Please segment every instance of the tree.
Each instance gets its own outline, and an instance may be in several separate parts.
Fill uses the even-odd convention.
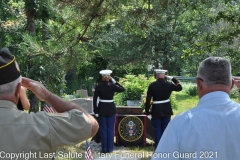
[[[238,6],[235,1],[225,0],[216,1],[178,0],[165,0],[161,1],[147,0],[124,0],[120,1],[116,0],[74,0],[70,1],[66,0],[37,0],[33,1],[27,0],[11,0],[1,4],[0,8],[2,9],[1,16],[5,21],[1,26],[2,39],[1,44],[10,47],[17,56],[23,75],[40,81],[47,86],[50,90],[59,95],[64,92],[66,86],[71,82],[68,78],[72,75],[77,85],[66,91],[71,94],[80,83],[90,82],[88,77],[97,77],[99,70],[109,68],[119,77],[129,73],[136,74],[146,72],[147,64],[154,64],[156,68],[161,68],[168,69],[170,75],[183,75],[181,74],[193,75],[196,73],[197,65],[202,59],[210,55],[216,55],[229,57],[233,62],[235,68],[237,68],[238,62],[230,57],[239,58],[238,33]],[[10,9],[6,9],[5,5],[10,6]],[[26,7],[32,5],[31,9]],[[234,73],[238,70],[234,68]],[[65,81],[65,74],[66,76],[67,84]]]
[[[36,1],[35,6],[37,9],[35,14],[36,36],[34,36],[27,34],[24,35],[24,41],[20,47],[22,55],[26,55],[31,58],[26,62],[32,61],[34,65],[28,67],[28,74],[34,75],[36,80],[38,80],[45,84],[51,90],[60,95],[64,89],[64,76],[68,70],[75,70],[75,73],[80,73],[77,71],[89,66],[91,60],[96,58],[94,51],[91,51],[91,47],[87,43],[94,39],[95,34],[95,28],[98,28],[100,22],[102,24],[102,18],[112,11],[111,5],[116,4],[117,1],[101,1],[93,0],[88,3],[84,1],[50,1]],[[41,28],[45,28],[42,31]]]
[[[179,0],[177,1],[134,1],[125,4],[121,9],[121,16],[105,22],[102,28],[104,28],[102,34],[100,34],[95,42],[96,49],[102,53],[103,57],[107,57],[111,60],[110,65],[114,66],[130,64],[141,62],[142,64],[146,65],[150,63],[155,65],[155,68],[162,68],[167,69],[174,74],[180,75],[182,66],[184,61],[181,57],[186,46],[189,47],[188,43],[194,39],[192,34],[196,34],[201,31],[202,27],[201,26],[204,21],[198,25],[198,21],[203,19],[204,15],[197,14],[190,22],[186,20],[188,16],[195,12],[187,10],[191,4],[189,4],[184,1]],[[194,31],[192,27],[195,27]]]

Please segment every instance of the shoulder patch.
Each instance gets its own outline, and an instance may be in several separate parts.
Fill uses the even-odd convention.
[[[47,115],[53,117],[69,117],[69,113],[68,112],[58,113],[52,113],[48,112]]]

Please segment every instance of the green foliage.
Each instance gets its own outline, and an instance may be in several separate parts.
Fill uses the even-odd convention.
[[[69,101],[75,98],[73,95],[69,95],[65,93],[62,95],[62,97],[63,99]]]
[[[27,77],[35,80],[40,81],[51,91],[56,94],[59,95],[64,92],[65,86],[66,88],[64,81],[65,71],[64,67],[61,62],[56,60],[53,53],[48,53],[48,52],[39,46],[38,41],[30,36],[25,35],[24,38],[24,43],[23,41],[19,47],[19,52],[22,53],[16,57],[19,59],[19,63],[21,67],[22,74]],[[34,43],[32,47],[31,44]]]
[[[77,79],[72,77],[67,74],[66,77],[65,82],[67,87],[65,91],[63,91],[67,94],[71,94],[76,92],[76,90],[80,89],[81,84],[80,83]]]
[[[197,88],[196,84],[189,83],[187,84],[182,84],[183,90],[185,93],[189,95],[194,97],[195,96],[197,95]]]
[[[92,94],[92,89],[96,83],[95,82],[92,77],[89,77],[86,75],[86,79],[83,79],[81,75],[76,75],[78,74],[71,71],[69,71],[65,77],[65,81],[67,88],[63,91],[67,94],[75,94],[76,90],[82,89],[86,89],[88,94],[88,96],[92,96],[93,92]],[[80,97],[77,98],[82,98],[79,94]],[[83,74],[88,74],[86,73],[88,72],[84,73]]]
[[[153,64],[156,68],[161,67],[168,70],[171,75],[178,75],[195,76],[199,62],[209,55],[215,55],[227,57],[231,60],[233,73],[237,73],[240,67],[239,40],[239,5],[234,1],[217,0],[207,1],[192,1],[176,0],[171,3],[164,1],[122,0],[101,1],[93,0],[88,3],[84,0],[63,1],[47,0],[38,1],[14,0],[0,1],[0,11],[1,25],[0,29],[1,37],[0,45],[9,47],[11,52],[15,55],[20,66],[22,75],[42,82],[46,85],[48,89],[58,94],[65,92],[70,94],[78,89],[82,84],[86,84],[89,94],[99,74],[99,70],[108,68],[113,69],[113,73],[117,75],[116,79],[123,77],[127,74],[146,74],[145,67],[148,64]],[[118,95],[119,103],[124,104],[129,97],[132,99],[140,99],[139,93],[145,93],[140,84],[131,82],[131,86],[126,82],[127,89],[125,94]],[[33,9],[36,11],[31,13],[34,18],[33,26],[29,27],[27,17],[29,14],[26,9]],[[195,92],[193,87],[188,89],[189,94],[194,96]],[[35,34],[31,35],[27,29],[33,29],[36,28]],[[73,70],[73,77],[64,77]],[[24,2],[33,2],[33,5],[28,4]],[[91,76],[94,80],[90,79]]]
[[[127,75],[125,78],[121,78],[119,82],[120,84],[124,86],[125,90],[124,92],[118,93],[116,94],[114,98],[116,103],[116,105],[120,105],[121,106],[126,105],[126,101],[129,100],[140,100],[142,94],[146,93],[148,87],[150,83],[154,81],[154,79],[152,76],[149,80],[145,75],[140,75],[136,76],[132,75]]]
[[[79,94],[76,94],[76,98],[83,98],[82,94],[81,93],[77,93]]]
[[[188,83],[189,84],[183,83],[182,84],[184,93],[188,94],[190,96],[194,97],[198,95],[197,92],[197,88],[196,84]],[[230,92],[230,98],[238,98],[238,89],[235,85]]]
[[[238,89],[235,85],[230,92],[230,98],[234,98],[232,99],[237,98],[238,98],[238,93],[239,95],[238,90]]]
[[[173,109],[177,110],[178,108],[178,103],[176,99],[176,92],[172,92],[170,97],[170,101],[172,108]]]
[[[114,97],[114,101],[117,106],[127,106],[126,95],[127,94],[120,93],[116,93]]]

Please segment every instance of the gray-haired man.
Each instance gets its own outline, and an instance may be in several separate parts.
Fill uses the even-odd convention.
[[[197,79],[196,79],[198,95],[200,99],[198,105],[190,110],[183,113],[177,116],[171,121],[166,129],[158,146],[152,158],[153,159],[158,159],[163,158],[161,153],[167,153],[165,159],[170,159],[175,160],[186,159],[190,160],[195,159],[204,159],[233,160],[239,159],[240,155],[239,149],[240,145],[239,141],[240,137],[240,129],[239,125],[240,119],[240,105],[230,99],[229,94],[234,84],[234,81],[231,74],[231,65],[228,59],[217,57],[209,57],[201,62],[197,74]]]

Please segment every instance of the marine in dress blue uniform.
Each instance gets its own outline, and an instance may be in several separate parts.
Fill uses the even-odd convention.
[[[116,115],[116,107],[113,100],[114,94],[116,92],[123,92],[125,89],[109,75],[113,72],[110,70],[103,70],[99,72],[102,76],[102,80],[104,80],[101,82],[96,86],[93,98],[94,113],[98,116],[98,120],[100,128],[101,138],[102,149],[102,153],[108,153],[113,151],[114,141],[114,127]],[[99,103],[96,102],[99,97]],[[112,82],[108,81],[111,79]]]
[[[172,91],[179,91],[183,90],[181,85],[177,79],[173,77],[170,79],[174,82],[169,82],[165,80],[166,76],[165,77],[166,70],[155,69],[156,75],[156,81],[150,84],[148,88],[146,100],[146,104],[145,109],[146,115],[151,115],[152,119],[151,118],[153,128],[154,130],[155,148],[156,148],[165,129],[170,121],[171,117],[171,115],[173,115],[171,104],[169,99],[171,95]],[[153,101],[151,111],[149,111],[151,105],[150,103],[151,99]]]

